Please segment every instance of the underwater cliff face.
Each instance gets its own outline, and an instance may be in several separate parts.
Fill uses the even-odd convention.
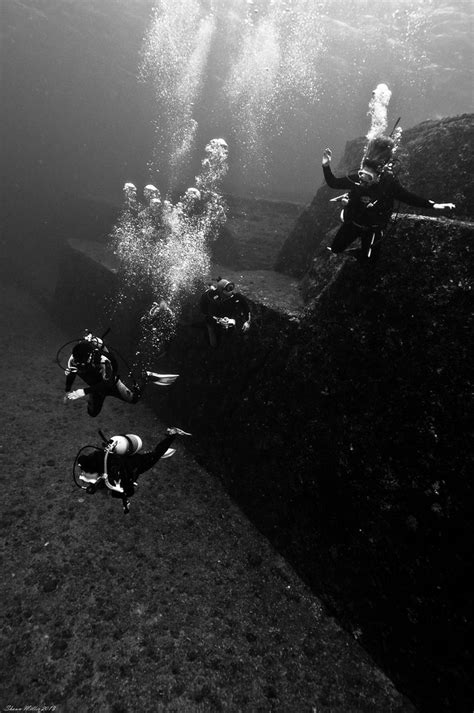
[[[471,148],[474,138],[474,113],[435,121],[426,121],[403,132],[397,166],[401,183],[412,192],[437,202],[452,202],[456,204],[456,209],[451,217],[463,220],[474,219],[474,161]],[[339,227],[341,204],[328,202],[339,193],[324,184],[321,170],[322,187],[318,190],[310,205],[302,212],[287,240],[283,245],[275,263],[275,269],[300,278],[308,271],[316,254],[330,242],[328,231]],[[365,139],[359,138],[348,142],[342,159],[332,167],[335,175],[343,175],[359,168]],[[436,214],[432,211],[425,211],[400,204],[400,212]]]
[[[269,306],[255,296],[252,306],[252,328],[245,336],[233,335],[216,350],[210,349],[195,307],[180,328],[159,368],[181,373],[172,391],[151,398],[159,415],[193,433],[191,448],[206,470],[220,479],[233,498],[399,687],[425,713],[469,709],[472,658],[465,641],[472,587],[464,580],[470,564],[473,453],[469,445],[473,387],[470,349],[473,257],[471,222],[407,216],[398,222],[377,263],[366,267],[348,258],[315,260],[306,283],[307,309],[299,314]],[[113,278],[105,269],[75,255],[61,268],[55,308],[68,328],[103,325],[97,306],[113,288]],[[135,311],[122,314],[112,333],[120,349],[133,356],[140,306]]]
[[[201,461],[216,474],[248,515],[302,575],[422,711],[462,710],[469,697],[463,671],[471,669],[463,632],[469,613],[464,579],[469,557],[465,545],[471,539],[472,451],[467,449],[472,392],[468,334],[473,329],[470,274],[473,268],[472,224],[450,225],[444,221],[406,218],[392,237],[379,263],[372,270],[348,260],[319,298],[311,300],[305,317],[299,324],[256,306],[252,334],[215,352],[205,350],[204,340],[181,329],[169,357],[182,375],[169,408],[170,418],[182,419],[196,435],[194,446]],[[455,666],[446,665],[447,651]]]

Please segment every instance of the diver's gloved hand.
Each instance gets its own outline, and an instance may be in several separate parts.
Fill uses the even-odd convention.
[[[242,332],[247,332],[250,328],[250,320],[247,320],[242,326]]]
[[[224,317],[220,318],[215,318],[217,323],[222,327],[225,329],[233,328],[236,324],[236,320],[232,318]]]
[[[455,208],[455,204],[451,203],[433,203],[432,208],[435,210],[454,210]]]
[[[331,149],[327,148],[323,151],[322,162],[322,166],[324,166],[329,165],[332,159],[332,153]]]
[[[65,397],[64,398],[64,403],[81,398],[85,396],[85,390],[83,389],[77,389],[77,390],[66,393]]]

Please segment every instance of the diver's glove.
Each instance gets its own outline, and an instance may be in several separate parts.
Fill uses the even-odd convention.
[[[250,320],[247,320],[242,326],[242,332],[247,332],[250,328]]]
[[[168,427],[166,430],[166,434],[169,435],[191,436],[192,434],[181,429],[177,427]]]
[[[331,149],[327,148],[323,151],[322,162],[322,166],[326,166],[329,165],[332,159],[332,153]]]
[[[77,389],[77,390],[66,393],[65,397],[64,398],[64,403],[81,398],[85,396],[85,390],[83,389]]]

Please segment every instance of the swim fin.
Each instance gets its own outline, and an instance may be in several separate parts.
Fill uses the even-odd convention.
[[[166,429],[166,433],[169,435],[191,436],[192,434],[181,429],[177,427],[170,427]]]
[[[148,371],[146,373],[148,378],[150,379],[150,383],[160,386],[168,386],[174,383],[179,376],[179,374],[160,374]]]
[[[167,458],[172,456],[176,453],[176,449],[170,448],[161,456],[161,459]]]

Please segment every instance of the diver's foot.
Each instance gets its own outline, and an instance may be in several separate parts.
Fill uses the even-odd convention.
[[[169,435],[191,436],[192,434],[185,431],[177,427],[170,427],[166,429],[166,434]]]
[[[176,453],[176,449],[170,448],[161,456],[161,459],[168,458],[172,456]]]

